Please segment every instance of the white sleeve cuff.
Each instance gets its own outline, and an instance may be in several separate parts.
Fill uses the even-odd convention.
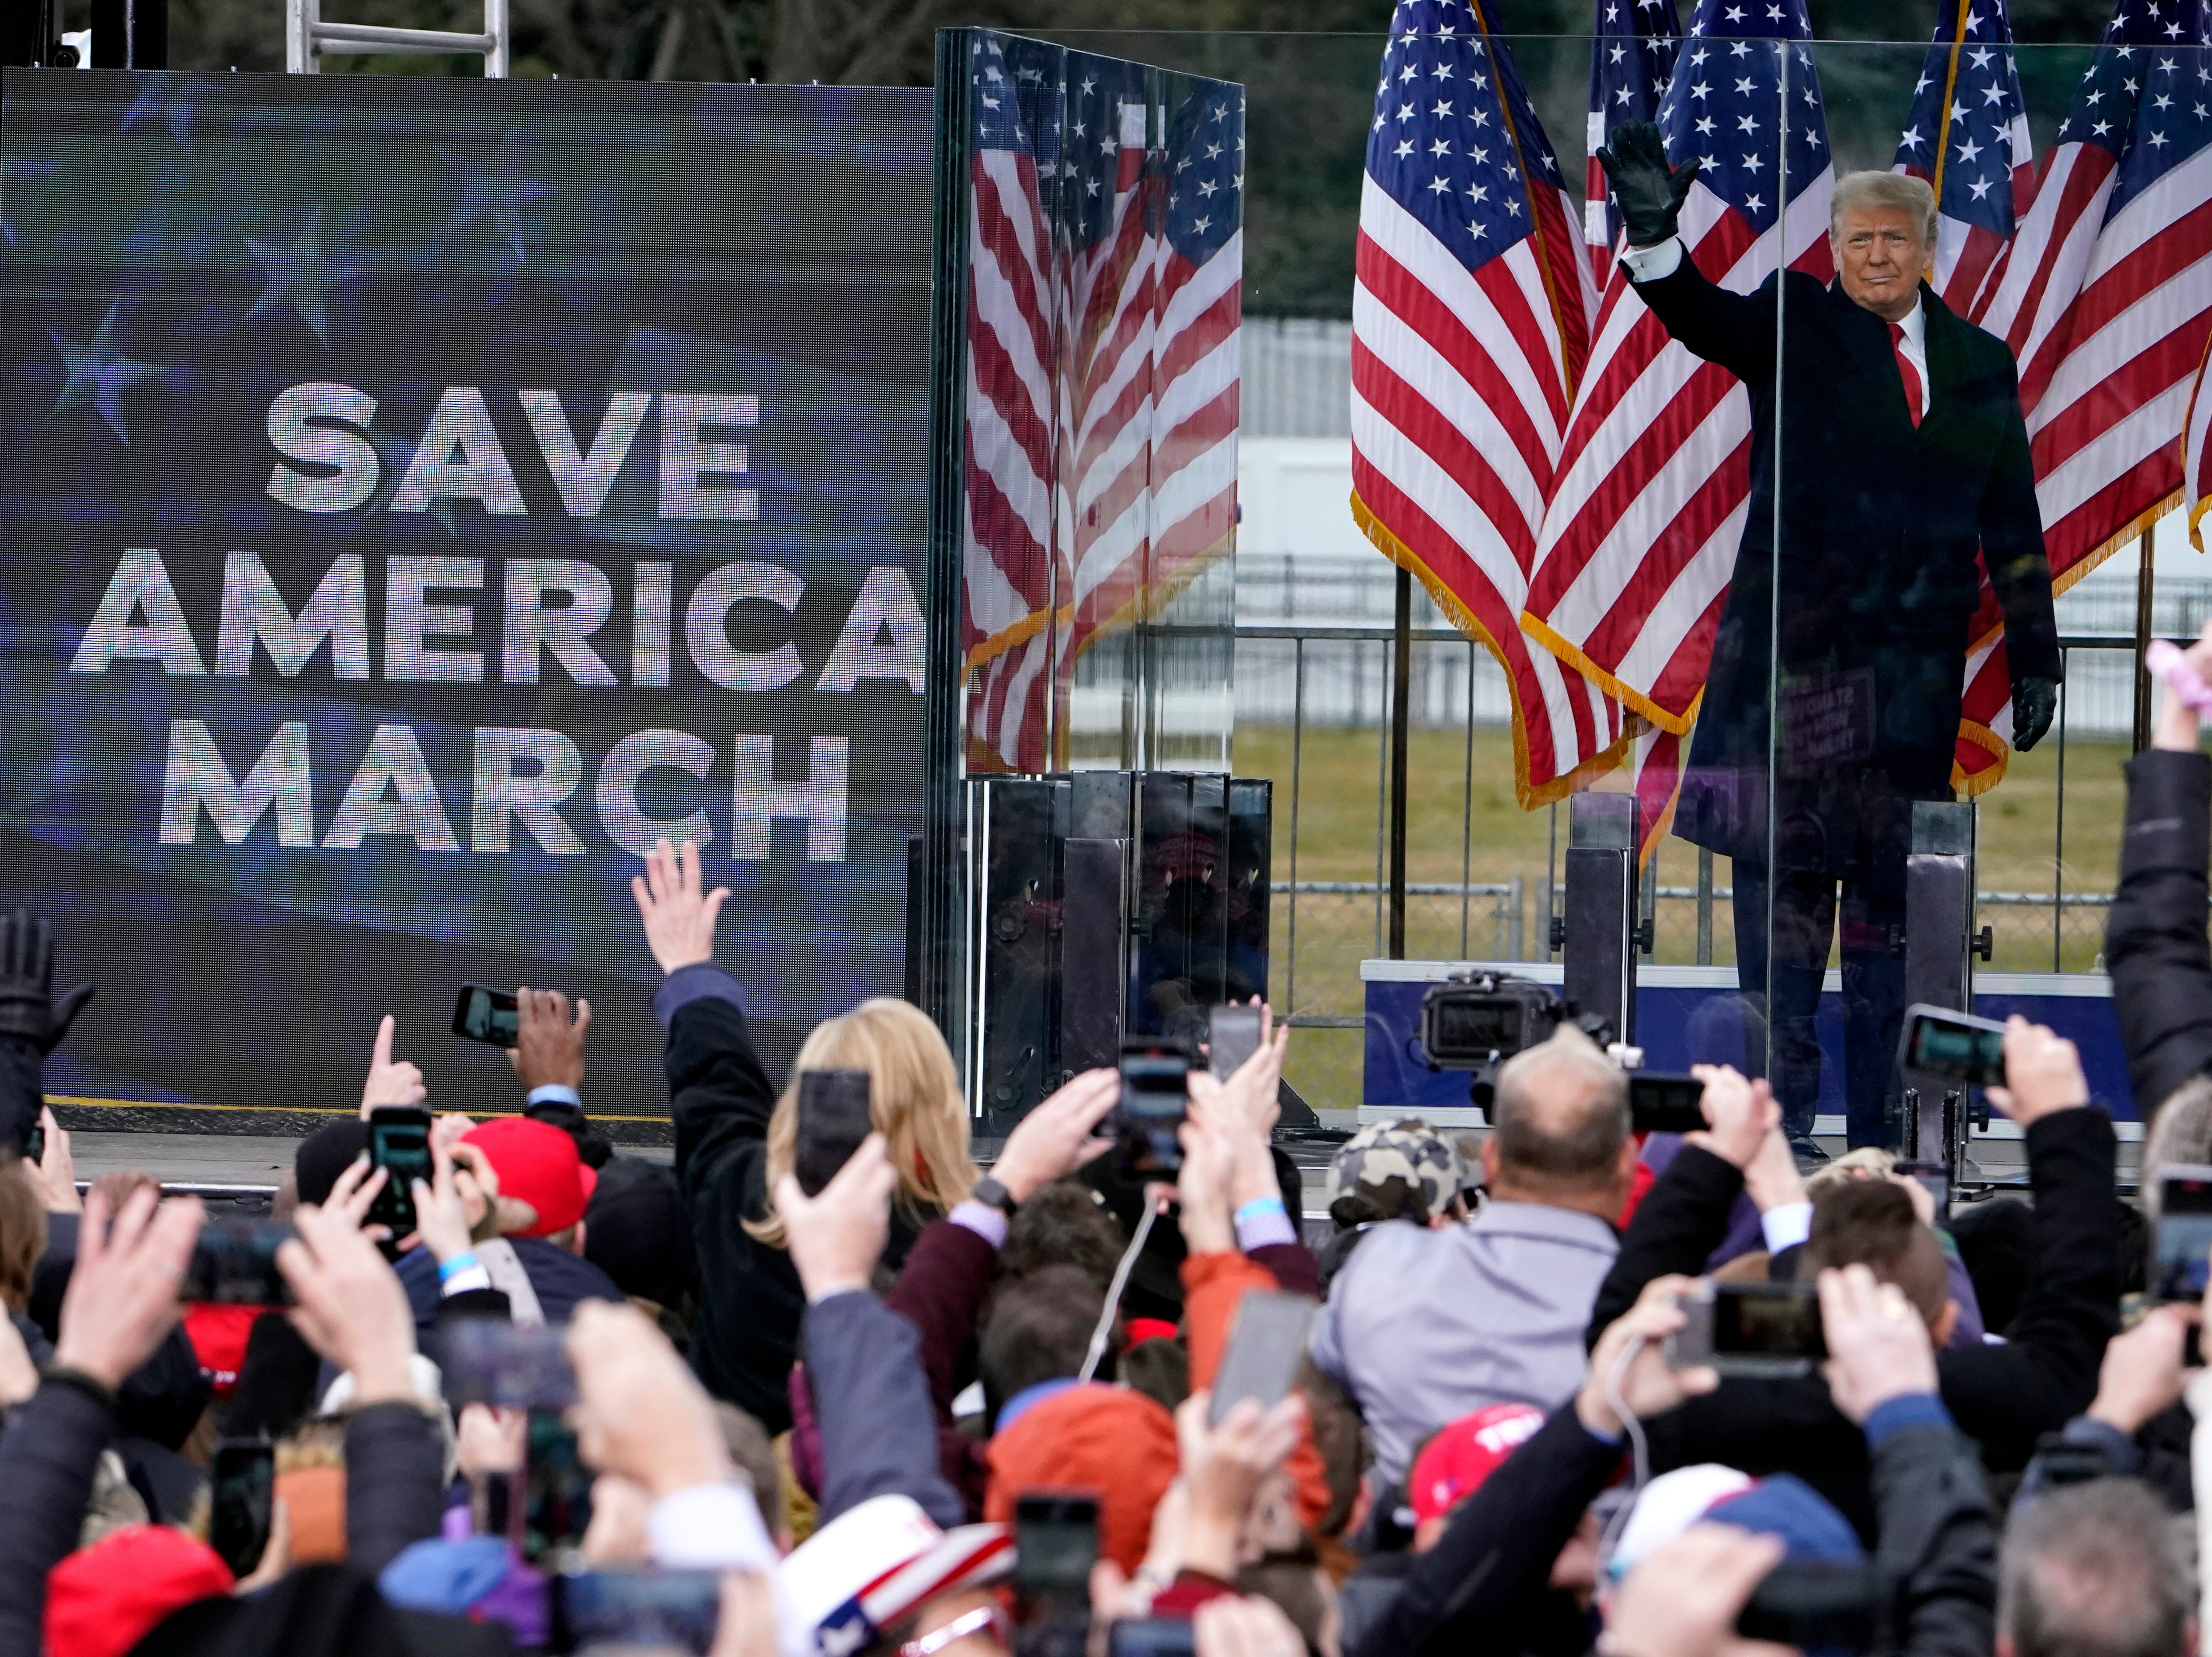
[[[471,1290],[493,1289],[495,1285],[488,1269],[480,1264],[466,1267],[449,1278],[441,1279],[440,1290],[441,1298],[452,1296]]]
[[[1761,1227],[1768,1253],[1771,1255],[1805,1242],[1809,1236],[1813,1207],[1809,1200],[1780,1205],[1761,1214]]]
[[[995,1250],[1004,1247],[1010,1230],[1010,1217],[999,1208],[974,1199],[966,1199],[957,1204],[947,1217],[954,1223],[980,1237]]]
[[[1625,249],[1620,260],[1633,281],[1639,282],[1661,279],[1672,274],[1679,268],[1682,255],[1682,244],[1678,235],[1650,247]]]
[[[669,1569],[735,1569],[773,1573],[778,1559],[751,1491],[736,1483],[709,1483],[685,1487],[658,1500],[649,1511],[647,1527],[653,1564]]]

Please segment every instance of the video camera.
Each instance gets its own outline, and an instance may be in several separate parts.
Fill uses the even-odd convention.
[[[1601,1049],[1615,1047],[1615,1031],[1609,1022],[1596,1015],[1582,1015],[1547,986],[1511,974],[1469,970],[1432,986],[1423,997],[1418,1039],[1421,1057],[1431,1070],[1471,1071],[1470,1100],[1488,1116],[1499,1066],[1516,1053],[1549,1039],[1563,1022],[1583,1030]]]

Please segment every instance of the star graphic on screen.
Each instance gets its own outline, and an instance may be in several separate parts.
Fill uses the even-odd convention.
[[[356,272],[325,256],[319,247],[319,205],[316,206],[299,236],[289,246],[246,236],[245,244],[266,272],[267,283],[244,319],[247,321],[277,312],[289,305],[327,349],[328,343],[327,294]]]
[[[195,111],[191,100],[196,89],[185,76],[156,75],[148,76],[144,87],[121,120],[122,130],[130,130],[142,121],[158,121],[166,125],[171,137],[187,155],[197,157],[190,124]]]
[[[444,227],[448,232],[463,228],[481,218],[488,221],[510,247],[518,262],[525,258],[521,208],[551,192],[552,186],[522,176],[520,125],[510,126],[497,151],[483,160],[441,149],[441,155],[459,179],[462,197]]]
[[[129,445],[122,395],[136,384],[166,374],[165,368],[129,358],[113,343],[120,307],[120,300],[112,302],[88,344],[78,345],[50,327],[46,331],[64,360],[67,378],[52,413],[57,414],[89,405],[95,410],[123,443]]]

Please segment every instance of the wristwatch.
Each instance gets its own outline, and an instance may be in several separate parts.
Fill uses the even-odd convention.
[[[969,1194],[971,1199],[998,1209],[1010,1217],[1014,1216],[1019,1205],[1010,1192],[994,1177],[987,1174],[973,1187]]]

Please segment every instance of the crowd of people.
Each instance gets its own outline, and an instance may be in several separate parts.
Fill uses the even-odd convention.
[[[673,1166],[615,1152],[583,1109],[590,1009],[550,991],[519,995],[518,1110],[436,1115],[402,1236],[368,1141],[374,1112],[436,1103],[382,1026],[359,1108],[304,1139],[271,1216],[286,1231],[251,1293],[257,1237],[140,1174],[76,1181],[68,1135],[40,1099],[41,1067],[87,997],[54,992],[52,931],[22,910],[0,923],[0,1657],[671,1648],[771,1657],[1000,1657],[1000,1654],[1322,1657],[1758,1657],[1790,1648],[1951,1657],[2185,1657],[2198,1640],[2195,1405],[2203,1306],[2144,1294],[2160,1170],[2212,1162],[2212,949],[2205,929],[2212,776],[2191,711],[2171,697],[2129,775],[2128,819],[2106,958],[2146,1139],[2133,1203],[2120,1194],[2115,1132],[2069,1041],[2016,1017],[1990,1102],[2021,1135],[2028,1189],[1948,1211],[1876,1151],[1802,1172],[1765,1083],[1705,1066],[1702,1132],[1633,1134],[1624,1070],[1571,1025],[1504,1065],[1479,1146],[1414,1119],[1366,1126],[1329,1167],[1328,1240],[1308,1246],[1297,1170],[1274,1143],[1285,1029],[1225,1078],[1194,1068],[1173,1179],[1144,1178],[1115,1153],[1116,1072],[1080,1074],[1024,1118],[979,1168],[951,1056],[934,1025],[904,1003],[872,1000],[814,1030],[779,1092],[749,1035],[741,975],[714,960],[718,908],[693,849],[657,847],[634,886],[646,943],[660,968]],[[1813,1284],[1826,1360],[1767,1368],[1711,1363],[1686,1333],[1712,1284]],[[872,1131],[827,1181],[801,1184],[800,1075],[866,1071]],[[1260,1294],[1311,1296],[1310,1336],[1279,1399],[1239,1393],[1234,1348]]]

